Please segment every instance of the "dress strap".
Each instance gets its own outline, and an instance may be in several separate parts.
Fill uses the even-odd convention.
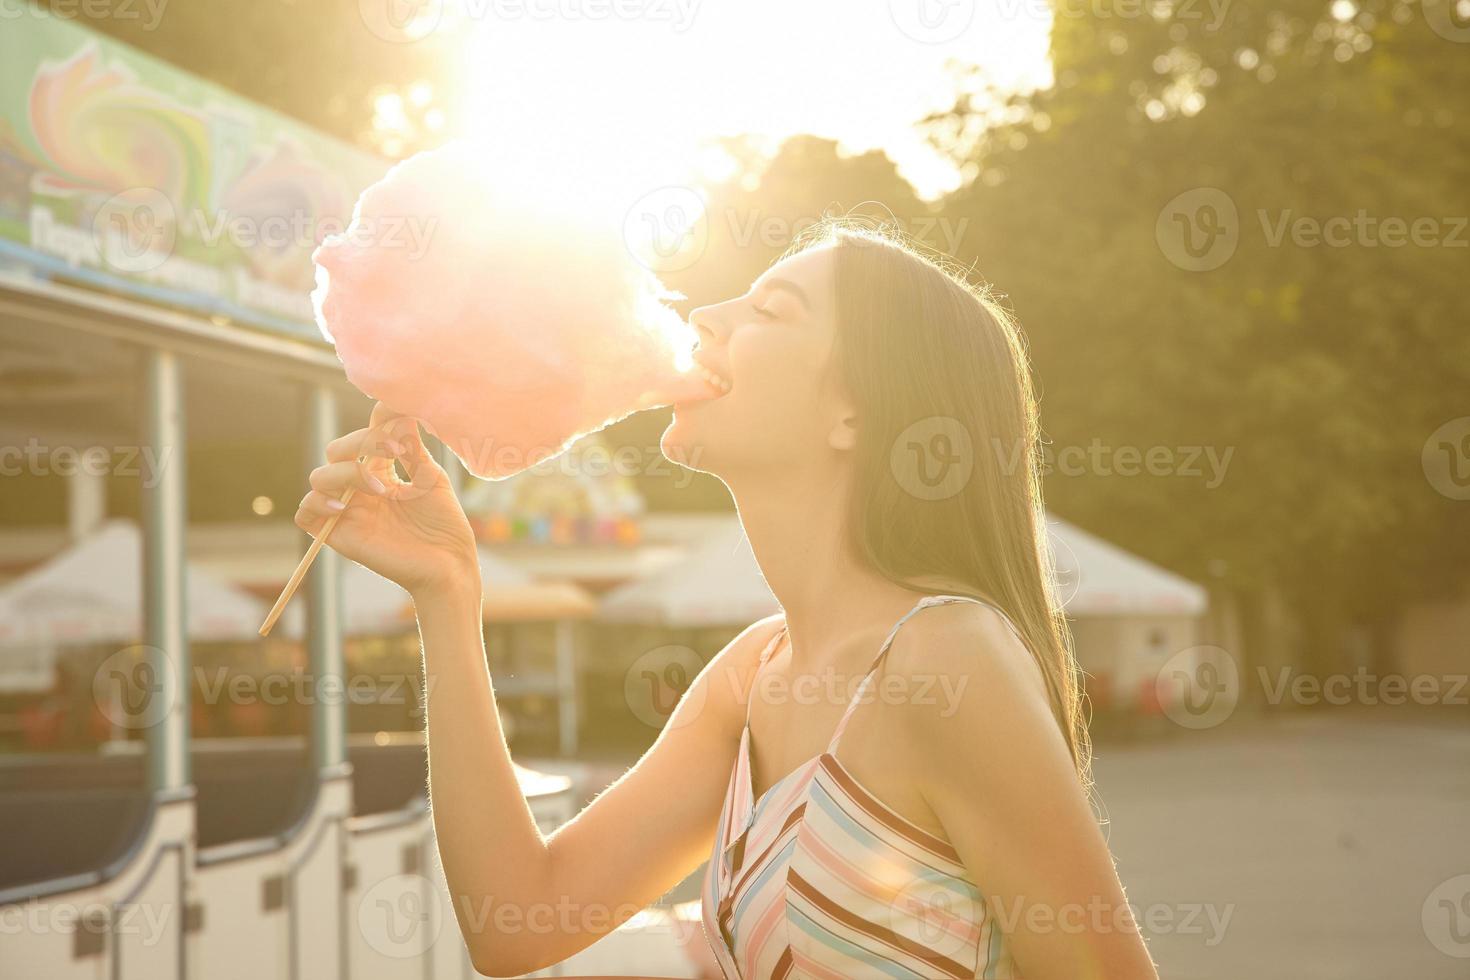
[[[930,595],[921,599],[896,622],[885,638],[857,690],[847,706],[834,731],[826,753],[833,754],[856,708],[865,698],[901,627],[921,610],[931,606],[949,604],[955,602],[973,602],[996,610],[1009,625],[1011,620],[993,604],[975,597],[955,595]]]
[[[776,632],[760,653],[757,664],[752,673],[746,692],[746,727],[749,728],[750,713],[761,671],[769,659],[780,646],[782,641],[786,638],[788,630],[783,617],[780,628]]]

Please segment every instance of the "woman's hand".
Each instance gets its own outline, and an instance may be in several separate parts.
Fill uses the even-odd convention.
[[[479,569],[473,533],[446,474],[425,449],[416,420],[395,413],[378,403],[373,410],[369,426],[338,438],[327,446],[327,462],[310,473],[311,490],[301,501],[294,523],[316,537],[331,517],[342,514],[327,542],[334,550],[404,587],[416,599],[426,592],[469,586],[479,598]],[[350,488],[356,491],[344,509],[341,499]],[[398,476],[395,459],[408,478]]]

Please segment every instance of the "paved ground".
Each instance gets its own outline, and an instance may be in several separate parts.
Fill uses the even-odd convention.
[[[1470,958],[1453,958],[1433,942],[1470,957],[1470,879],[1435,890],[1453,876],[1470,873],[1470,718],[1317,713],[1206,733],[1181,732],[1148,743],[1102,744],[1098,752],[1098,790],[1111,820],[1110,839],[1131,902],[1173,917],[1176,928],[1153,931],[1150,945],[1165,980],[1358,980],[1464,980],[1470,976]],[[1185,916],[1196,906],[1213,907],[1217,922],[1230,915],[1221,937],[1203,914],[1185,930]]]
[[[1193,732],[1173,728],[1124,741],[1105,737],[1097,747],[1098,796],[1110,820],[1109,838],[1131,901],[1155,922],[1147,932],[1163,980],[1467,980],[1470,976],[1470,879],[1450,880],[1470,873],[1470,714],[1346,713],[1337,710],[1266,720],[1234,720],[1217,730]],[[673,891],[672,901],[698,897],[694,880]],[[593,768],[605,781],[621,769],[614,763]],[[1455,958],[1435,947],[1436,942],[1466,958]]]

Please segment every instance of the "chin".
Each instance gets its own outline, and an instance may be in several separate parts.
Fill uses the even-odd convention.
[[[662,435],[660,441],[660,450],[671,462],[699,472],[711,472],[707,465],[708,461],[707,441],[701,434],[696,420],[690,417],[690,409],[681,410],[676,408],[671,422]]]

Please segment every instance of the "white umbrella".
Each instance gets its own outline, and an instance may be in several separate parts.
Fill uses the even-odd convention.
[[[0,590],[0,646],[139,642],[143,629],[143,552],[140,532],[130,520],[114,520]],[[190,565],[185,574],[188,637],[203,641],[254,639],[266,606],[246,593]]]
[[[600,617],[613,621],[654,623],[674,627],[748,624],[780,610],[765,582],[738,521],[733,518],[713,532],[684,559],[605,595]],[[1069,616],[1138,614],[1197,615],[1205,612],[1207,601],[1205,589],[1064,521],[1049,519],[1048,530],[1055,559],[1059,592]]]
[[[779,606],[763,578],[750,546],[737,520],[731,519],[693,549],[688,557],[641,579],[613,590],[604,597],[600,616],[610,621],[655,623],[676,628],[714,626],[744,625],[779,611]]]
[[[413,628],[413,613],[410,597],[400,586],[357,563],[342,558],[341,590],[342,600],[342,633],[348,636],[367,636],[398,633]]]
[[[580,618],[590,615],[596,608],[595,599],[572,582],[538,581],[521,569],[481,548],[478,553],[482,581],[484,618],[488,621],[504,622]],[[410,597],[401,587],[355,562],[343,562],[343,633],[353,636],[390,634],[413,629],[414,614]]]
[[[1060,597],[1069,616],[1149,614],[1176,615],[1200,615],[1207,609],[1207,594],[1203,587],[1134,555],[1067,522],[1052,518],[1048,522]]]

